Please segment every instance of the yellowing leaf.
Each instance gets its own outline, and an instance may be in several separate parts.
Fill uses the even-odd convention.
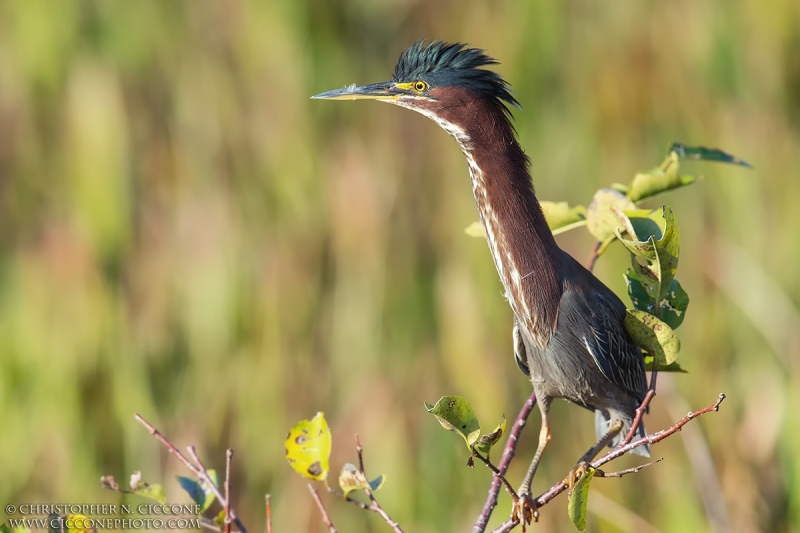
[[[633,202],[637,203],[667,191],[671,190],[694,183],[698,178],[679,175],[679,155],[673,150],[661,165],[649,171],[638,173],[634,178],[629,187],[627,195]]]
[[[67,533],[95,533],[96,529],[94,528],[93,521],[87,516],[79,514],[68,514],[63,518],[64,531]]]
[[[350,492],[357,490],[363,490],[369,487],[371,491],[375,491],[381,488],[386,478],[382,475],[369,483],[365,476],[354,464],[346,463],[341,470],[339,478],[339,485],[343,492],[346,498]]]
[[[286,457],[289,463],[296,472],[305,477],[318,480],[326,480],[329,469],[329,458],[331,450],[331,434],[327,423],[322,412],[318,412],[312,420],[302,420],[291,429],[286,439],[285,444]]]
[[[485,435],[481,435],[475,443],[474,448],[488,459],[490,454],[491,449],[501,438],[505,432],[507,421],[504,416],[502,422],[491,432]]]
[[[581,205],[571,206],[566,202],[560,202],[540,201],[541,206],[551,232],[555,235],[568,231],[586,224],[586,220],[587,208]]]
[[[631,209],[636,209],[636,205],[627,197],[623,194],[613,189],[604,188],[597,191],[588,207],[586,217],[588,230],[597,240],[602,242],[610,240],[614,238],[615,232],[620,225],[619,219],[615,213],[613,207],[623,211]]]
[[[654,354],[659,365],[669,365],[675,362],[680,348],[680,342],[674,331],[664,322],[653,315],[643,311],[628,309],[624,321],[624,327],[634,342],[649,353]]]
[[[166,503],[166,495],[163,487],[159,484],[150,484],[144,481],[140,471],[136,471],[131,476],[129,485],[132,492],[138,495],[155,500],[161,503]]]

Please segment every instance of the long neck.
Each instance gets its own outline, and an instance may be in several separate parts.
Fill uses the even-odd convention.
[[[462,104],[462,111],[455,116],[431,116],[458,141],[468,161],[474,195],[490,251],[505,289],[507,298],[517,318],[537,344],[545,346],[555,329],[562,290],[558,267],[561,252],[552,235],[535,194],[528,168],[528,160],[518,143],[512,126],[502,110],[496,106],[479,100],[471,100]]]

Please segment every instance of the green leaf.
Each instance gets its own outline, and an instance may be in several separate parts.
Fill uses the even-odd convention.
[[[624,326],[633,341],[639,346],[649,353],[655,355],[659,365],[668,365],[674,362],[680,349],[680,342],[674,331],[664,322],[653,315],[644,311],[628,309],[624,321]]]
[[[464,232],[471,237],[481,238],[485,238],[485,235],[483,227],[480,221],[475,221],[465,228]]]
[[[136,471],[131,476],[129,485],[132,493],[155,500],[163,504],[166,502],[166,495],[163,488],[160,484],[149,484],[142,479],[141,471]]]
[[[678,362],[674,362],[667,365],[658,365],[658,372],[674,372],[687,373],[687,371],[680,366]],[[645,371],[652,371],[654,356],[650,355],[644,355]]]
[[[177,476],[180,485],[197,505],[201,506],[202,512],[206,511],[211,505],[215,498],[214,492],[209,484],[202,480],[196,480],[181,476]],[[215,486],[218,482],[217,473],[212,469],[207,471]]]
[[[480,426],[470,403],[462,397],[458,396],[443,396],[435,405],[425,404],[426,409],[437,418],[439,422],[444,428],[459,434],[464,438],[468,449],[477,441],[480,435]]]
[[[613,240],[616,231],[619,226],[619,220],[613,209],[616,208],[622,211],[632,209],[636,209],[636,205],[628,198],[624,194],[612,189],[605,188],[597,191],[588,207],[586,215],[587,225],[588,231],[599,241],[603,242],[609,240]]]
[[[26,527],[18,526],[12,529],[8,524],[4,522],[0,527],[0,533],[31,533],[31,529]]]
[[[661,300],[659,302],[659,318],[669,325],[673,330],[678,328],[683,322],[689,303],[689,297],[676,279],[673,279]]]
[[[617,183],[611,183],[610,188],[619,192],[625,195],[627,195],[627,193],[629,189],[628,185]]]
[[[299,421],[290,431],[285,442],[286,458],[294,470],[304,477],[319,480],[326,480],[329,470],[329,459],[331,451],[331,434],[327,423],[322,412],[318,412],[313,419]]]
[[[381,475],[369,482],[361,471],[354,464],[346,463],[342,468],[339,478],[339,485],[347,499],[349,493],[356,490],[363,490],[368,488],[372,491],[376,491],[380,489],[385,481],[385,477]]]
[[[555,235],[568,231],[586,224],[586,217],[587,211],[586,207],[581,205],[571,206],[566,202],[560,202],[540,201],[541,206],[551,232]]]
[[[663,234],[659,234],[657,225],[643,223],[648,217],[633,217],[642,219],[636,228],[632,219],[617,209],[615,213],[630,239],[623,238],[620,231],[616,229],[616,234],[622,243],[632,254],[632,269],[637,278],[641,282],[649,297],[656,301],[660,301],[666,293],[677,270],[680,241],[680,232],[674,215],[670,207],[665,205],[662,209],[662,216],[664,221]],[[640,234],[645,227],[654,230],[648,235]]]
[[[208,483],[203,480],[200,480],[200,484],[202,488],[205,493],[205,501],[201,503],[203,512],[209,508],[214,501],[216,497],[212,487]],[[217,473],[214,469],[209,469],[207,472],[210,478],[213,482],[214,486],[219,487],[219,482],[218,478]]]
[[[138,490],[132,492],[141,496],[155,500],[161,503],[166,503],[166,496],[165,492],[163,488],[160,484],[151,484],[143,483]]]
[[[201,506],[205,504],[206,498],[205,492],[198,482],[190,478],[181,476],[176,476],[181,487],[188,493],[190,497],[196,504]]]
[[[653,313],[655,308],[655,300],[650,296],[642,283],[632,269],[629,268],[627,272],[624,276],[626,283],[629,297],[635,309],[651,313]]]
[[[644,200],[665,192],[694,183],[699,178],[688,176],[681,176],[679,173],[680,164],[678,154],[674,151],[669,153],[665,160],[660,166],[645,172],[640,172],[635,176],[630,185],[626,196],[633,202],[638,203]]]
[[[12,529],[7,522],[2,523],[4,524],[0,524],[0,533],[31,533],[31,530],[28,528],[19,526]]]
[[[591,481],[595,473],[595,469],[591,466],[587,466],[585,471],[572,487],[568,501],[568,513],[571,520],[577,530],[582,531],[586,530],[587,505],[588,501],[589,487]]]
[[[684,319],[690,299],[677,280],[673,279],[664,296],[659,302],[658,316],[674,330],[680,326]],[[655,301],[648,293],[633,271],[630,268],[624,277],[627,285],[628,294],[635,309],[655,314]]]
[[[500,440],[505,431],[507,423],[505,416],[504,415],[502,422],[490,433],[480,436],[474,445],[475,450],[484,455],[488,459],[490,455],[491,448]]]
[[[686,146],[675,141],[670,149],[670,152],[675,152],[678,157],[685,159],[692,159],[713,161],[739,165],[748,168],[752,168],[752,165],[730,154],[718,149],[713,149],[702,147],[698,147]]]
[[[662,208],[656,209],[639,209],[627,210],[620,212],[618,209],[615,213],[626,232],[640,241],[645,241],[652,235],[657,241],[663,237],[663,231],[664,219],[662,215]]]

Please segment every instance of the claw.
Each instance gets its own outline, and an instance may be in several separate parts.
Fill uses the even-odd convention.
[[[522,493],[514,500],[511,515],[511,519],[516,523],[521,523],[523,533],[526,531],[526,526],[534,522],[538,522],[539,512],[534,500],[529,493]]]
[[[581,461],[571,470],[566,478],[562,482],[568,486],[568,498],[570,498],[573,490],[574,485],[586,472],[589,466],[589,463],[585,461]]]

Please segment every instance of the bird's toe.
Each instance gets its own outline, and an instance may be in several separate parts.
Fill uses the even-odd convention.
[[[511,519],[516,523],[520,523],[522,526],[522,531],[526,532],[526,526],[534,522],[538,522],[539,512],[534,500],[529,492],[525,492],[520,494],[513,502],[511,514]]]

